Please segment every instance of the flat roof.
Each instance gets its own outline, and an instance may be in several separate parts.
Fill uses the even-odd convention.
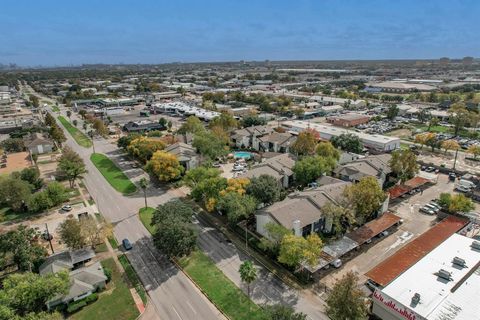
[[[356,242],[360,245],[384,231],[388,229],[400,221],[400,217],[390,212],[386,212],[380,217],[367,223],[361,227],[347,234],[346,236]]]
[[[403,247],[393,255],[388,258],[366,273],[367,277],[376,283],[384,287],[398,277],[452,235],[464,227],[469,222],[465,219],[453,216],[449,216]]]
[[[457,234],[453,234],[439,245],[382,290],[383,293],[409,308],[425,319],[440,320],[446,319],[451,320],[466,320],[479,319],[480,307],[478,300],[480,293],[480,275],[479,271],[480,251],[472,247],[473,239]],[[462,259],[466,262],[464,267],[452,263],[455,256]],[[438,272],[442,269],[450,273],[450,280],[438,276]],[[420,294],[420,302],[412,305],[412,298],[415,293]]]

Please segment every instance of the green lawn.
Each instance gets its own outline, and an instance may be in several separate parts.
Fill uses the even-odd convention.
[[[103,154],[96,153],[91,155],[90,159],[105,178],[116,190],[124,194],[130,194],[136,191],[137,188],[122,171],[121,169],[117,167],[113,161]]]
[[[143,224],[152,235],[154,231],[154,227],[152,225],[151,227],[151,222],[155,208],[148,207],[144,207],[140,209],[139,213],[140,219]]]
[[[96,246],[94,252],[95,250],[95,253],[107,252],[108,250],[107,245],[104,243],[102,243]]]
[[[112,270],[112,279],[107,286],[107,290],[113,288],[111,292],[107,291],[100,293],[98,301],[95,302],[85,307],[78,312],[69,317],[78,320],[103,319],[128,320],[137,318],[139,314],[138,310],[131,295],[128,285],[123,278],[112,257],[101,262],[102,266]]]
[[[118,257],[118,258],[124,269],[130,282],[135,288],[145,305],[147,302],[147,295],[143,286],[138,276],[130,263],[128,259],[125,255],[122,255]]]
[[[59,121],[60,121],[65,128],[71,135],[79,145],[83,147],[88,148],[92,146],[92,142],[90,138],[78,129],[72,125],[69,121],[62,116],[58,116]]]
[[[220,309],[231,319],[236,320],[259,319],[266,319],[266,316],[260,307],[254,303],[232,282],[225,276],[205,254],[200,251],[195,251],[188,257],[182,258],[179,262],[184,270],[216,305]]]
[[[52,109],[54,112],[60,112],[60,108],[59,110],[58,106],[54,105],[53,104]]]
[[[452,131],[450,127],[437,125],[438,126],[431,126],[429,131],[431,132],[438,133],[447,133]],[[420,129],[423,131],[427,131],[428,127],[427,125],[420,125],[415,127],[418,129]]]
[[[113,236],[107,238],[109,242],[113,249],[117,249],[119,245],[115,237]]]

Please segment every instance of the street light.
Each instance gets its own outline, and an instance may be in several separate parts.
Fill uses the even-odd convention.
[[[94,155],[96,152],[95,152],[94,137],[94,131],[92,130],[91,129],[88,133],[88,134],[91,138],[92,142],[93,151]]]

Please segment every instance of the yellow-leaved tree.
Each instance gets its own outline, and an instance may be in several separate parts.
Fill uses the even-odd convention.
[[[167,182],[175,180],[179,178],[183,172],[184,168],[179,162],[176,156],[167,152],[163,151],[156,151],[148,162],[147,161],[146,170],[155,175],[160,181]]]

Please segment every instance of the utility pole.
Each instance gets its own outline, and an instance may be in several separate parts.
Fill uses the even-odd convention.
[[[52,249],[52,254],[56,253],[54,251],[54,250],[51,240],[50,234],[49,232],[48,225],[49,224],[45,223],[47,238],[50,245],[51,251]]]
[[[456,166],[457,159],[458,153],[458,148],[455,153],[455,157],[453,166],[453,170],[455,170]]]

